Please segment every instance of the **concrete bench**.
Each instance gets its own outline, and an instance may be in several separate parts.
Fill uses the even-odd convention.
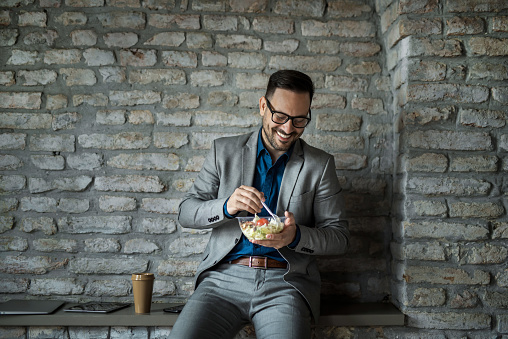
[[[133,305],[128,307],[108,314],[63,312],[63,307],[78,305],[74,303],[68,303],[51,315],[0,315],[0,326],[62,326],[66,327],[75,326],[126,326],[131,327],[142,326],[146,327],[173,326],[178,316],[177,314],[163,312],[164,308],[175,305],[171,303],[153,303],[150,314],[136,314]],[[397,326],[404,325],[404,315],[390,303],[359,303],[355,304],[328,305],[322,304],[322,313],[318,326]]]

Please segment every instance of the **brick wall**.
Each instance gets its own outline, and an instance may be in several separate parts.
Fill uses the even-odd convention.
[[[323,279],[323,296],[362,302],[392,299],[407,315],[408,327],[375,329],[355,328],[316,329],[316,337],[419,337],[420,328],[436,338],[468,336],[472,338],[494,337],[508,332],[506,276],[506,183],[508,140],[506,117],[508,66],[508,3],[503,0],[393,0],[362,1],[216,0],[2,0],[0,8],[0,196],[0,298],[56,298],[72,301],[103,300],[132,301],[129,273],[145,270],[156,274],[155,301],[184,300],[192,291],[191,280],[210,234],[182,228],[176,221],[177,204],[194,181],[212,139],[257,130],[261,121],[256,107],[271,72],[290,67],[308,73],[316,83],[312,122],[303,135],[308,142],[335,154],[337,172],[346,191],[347,209],[351,218],[352,248],[346,256],[318,259]],[[1,329],[3,337],[82,336],[90,335],[89,329],[18,329]],[[164,337],[168,330],[151,328],[105,329],[111,337]]]
[[[507,321],[506,264],[508,256],[506,242],[507,216],[507,132],[508,28],[508,1],[468,1],[462,0],[430,1],[376,1],[381,18],[381,30],[387,55],[391,60],[385,64],[393,80],[395,126],[398,137],[395,184],[392,254],[393,279],[392,284],[393,299],[407,316],[407,329],[393,331],[415,339],[424,328],[431,338],[507,338]]]

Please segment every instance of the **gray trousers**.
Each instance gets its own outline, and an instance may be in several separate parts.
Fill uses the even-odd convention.
[[[170,333],[170,338],[179,339],[226,339],[233,338],[246,325],[252,322],[258,339],[309,339],[311,335],[311,319],[310,310],[305,300],[299,292],[282,279],[286,269],[256,269],[234,264],[221,264],[212,270],[204,272],[200,278],[200,283],[182,311]]]

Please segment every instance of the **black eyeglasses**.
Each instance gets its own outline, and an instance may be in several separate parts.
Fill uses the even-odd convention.
[[[284,113],[272,110],[270,101],[265,97],[266,100],[268,104],[268,107],[272,115],[272,120],[274,123],[281,124],[285,124],[290,119],[292,123],[295,128],[302,128],[306,127],[311,120],[311,111],[309,107],[308,115],[309,113],[309,118],[305,117],[292,117]]]

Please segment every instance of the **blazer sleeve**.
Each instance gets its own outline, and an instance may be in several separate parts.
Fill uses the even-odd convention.
[[[217,165],[217,153],[216,142],[214,141],[201,170],[192,187],[182,200],[179,206],[178,220],[182,227],[202,229],[217,227],[225,221],[225,216],[223,210],[223,206],[228,197],[218,198],[220,182],[220,174]]]
[[[300,228],[301,238],[294,251],[301,253],[316,255],[337,255],[345,253],[349,246],[349,235],[348,223],[345,217],[345,206],[343,193],[336,174],[334,157],[330,155],[325,165],[320,179],[316,187],[316,191],[313,197],[309,197],[304,201],[299,202],[302,204],[307,204],[312,200],[313,220],[307,224],[300,224],[297,217],[296,222]],[[298,202],[292,207],[298,209]],[[304,222],[310,220],[303,217]]]

